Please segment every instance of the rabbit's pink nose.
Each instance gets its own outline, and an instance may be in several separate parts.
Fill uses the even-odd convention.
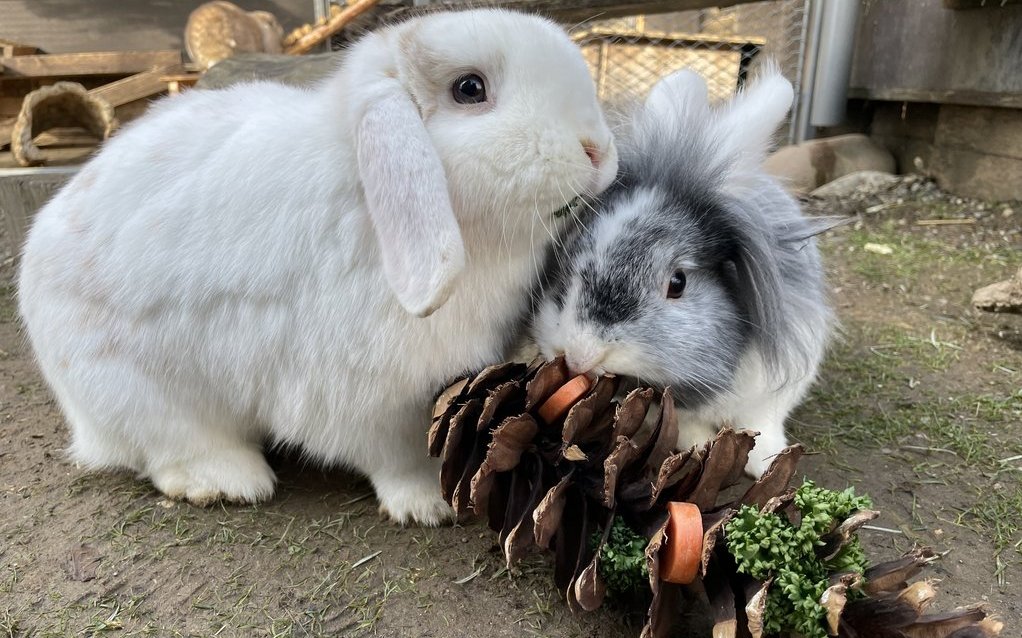
[[[579,343],[573,348],[569,348],[565,355],[565,361],[572,376],[596,372],[596,368],[603,362],[607,354],[605,349],[593,343]]]
[[[602,158],[602,154],[598,146],[594,143],[587,139],[585,139],[580,142],[583,150],[589,159],[593,167],[598,169],[601,163]]]

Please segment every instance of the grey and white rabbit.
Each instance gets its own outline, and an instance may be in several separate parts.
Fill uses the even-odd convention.
[[[761,168],[771,137],[788,112],[793,98],[792,86],[771,66],[752,87],[722,105],[710,106],[704,81],[695,72],[683,71],[663,79],[630,118],[618,140],[621,157],[619,181],[601,197],[593,216],[580,219],[550,256],[549,276],[535,312],[532,331],[541,352],[548,357],[563,353],[573,372],[608,372],[675,389],[681,426],[680,447],[708,440],[724,421],[761,432],[746,470],[757,477],[787,443],[783,423],[814,380],[833,326],[821,262],[813,236],[822,230],[822,223],[804,217],[796,201]]]
[[[369,476],[383,509],[398,521],[434,524],[451,514],[436,483],[439,467],[424,448],[432,398],[452,377],[502,358],[512,329],[520,322],[558,211],[573,196],[602,191],[616,175],[616,151],[583,56],[561,27],[547,20],[501,9],[423,15],[369,34],[349,48],[339,69],[317,86],[302,89],[269,82],[239,84],[220,91],[194,90],[159,102],[150,113],[116,135],[37,216],[24,249],[19,280],[20,311],[39,364],[72,429],[71,455],[86,467],[132,469],[169,496],[203,504],[218,499],[256,502],[272,495],[276,478],[262,455],[263,442],[298,447],[313,461],[348,466]]]

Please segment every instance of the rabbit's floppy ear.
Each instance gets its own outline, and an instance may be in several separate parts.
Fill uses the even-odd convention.
[[[395,78],[383,77],[375,82],[373,96],[357,124],[357,162],[370,216],[377,237],[385,277],[401,305],[409,312],[420,317],[428,316],[445,303],[452,291],[455,280],[465,266],[465,250],[459,227],[453,212],[443,166],[427,132],[419,112],[405,88]]]
[[[682,69],[663,78],[656,83],[645,100],[644,106],[647,114],[661,122],[674,122],[679,123],[705,115],[709,108],[707,85],[703,77],[691,69]]]
[[[747,210],[737,204],[726,218],[728,227],[734,238],[733,253],[730,258],[735,268],[737,297],[752,330],[762,349],[768,367],[776,373],[780,372],[779,361],[781,357],[782,342],[781,337],[786,331],[788,310],[785,306],[778,252],[772,242],[769,223],[753,210]]]

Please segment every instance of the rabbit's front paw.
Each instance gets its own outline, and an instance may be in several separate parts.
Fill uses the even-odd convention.
[[[273,495],[275,480],[275,475],[260,451],[246,448],[218,450],[202,456],[165,464],[150,472],[151,479],[156,488],[171,498],[187,501],[198,506],[207,506],[221,500],[242,503],[252,503],[266,500]]]
[[[703,446],[709,441],[713,440],[718,430],[716,423],[699,419],[693,416],[691,419],[679,418],[679,424],[677,445],[677,449],[684,450],[697,446]]]
[[[757,457],[753,451],[750,455],[747,463],[745,467],[745,473],[750,477],[757,480],[763,475],[770,466],[774,456],[766,457]]]
[[[779,453],[787,447],[787,441],[783,431],[778,428],[765,428],[756,439],[754,447],[751,451],[744,471],[753,478],[758,479],[767,471]]]
[[[402,525],[413,524],[430,527],[434,527],[452,520],[454,514],[453,510],[442,498],[438,482],[434,476],[427,480],[388,481],[383,485],[378,485],[376,490],[380,505],[380,512]]]

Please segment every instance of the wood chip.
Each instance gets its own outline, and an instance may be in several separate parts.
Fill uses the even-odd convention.
[[[893,254],[894,250],[889,244],[866,243],[863,247],[865,251],[881,255],[889,255]]]

